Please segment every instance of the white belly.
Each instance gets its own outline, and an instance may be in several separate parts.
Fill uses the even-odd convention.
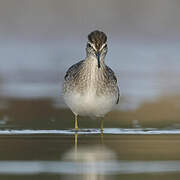
[[[98,117],[102,117],[107,113],[112,110],[113,107],[116,103],[116,97],[114,96],[97,96],[95,92],[87,92],[87,94],[83,95],[79,94],[81,93],[77,93],[73,92],[75,93],[65,94],[64,97],[66,103],[70,108],[73,112],[74,114],[84,116]]]

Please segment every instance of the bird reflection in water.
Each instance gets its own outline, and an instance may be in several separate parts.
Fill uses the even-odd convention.
[[[78,139],[78,132],[76,131],[74,135],[74,147],[75,153],[77,153]],[[103,132],[102,130],[100,133],[100,140],[102,147],[104,145],[104,141]]]
[[[112,179],[114,178],[109,176],[111,175],[108,175],[108,163],[112,162],[116,160],[116,156],[114,152],[107,148],[103,143],[103,133],[101,133],[101,141],[100,145],[91,145],[86,146],[78,144],[78,133],[77,131],[74,135],[74,147],[70,151],[66,152],[63,158],[63,161],[73,163],[76,168],[74,169],[72,175],[70,172],[69,174],[64,176],[63,179],[67,180],[71,179],[72,180],[78,179],[87,180],[101,180]]]
[[[74,138],[74,142],[75,152],[74,150],[75,156],[77,155],[77,151],[78,139],[78,134],[79,133],[75,132]]]

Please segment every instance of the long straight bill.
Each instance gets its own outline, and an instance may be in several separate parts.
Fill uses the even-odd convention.
[[[100,53],[98,52],[97,51],[96,55],[98,63],[98,68],[100,68]]]

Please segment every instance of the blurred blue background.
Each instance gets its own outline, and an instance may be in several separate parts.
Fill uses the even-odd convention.
[[[106,0],[101,0],[97,1],[93,0],[78,0],[74,1],[66,0],[55,0],[51,1],[47,0],[26,1],[20,0],[0,0],[0,89],[1,107],[6,109],[12,101],[31,101],[49,99],[54,106],[59,108],[66,107],[63,100],[61,91],[64,75],[69,66],[85,57],[85,48],[87,40],[87,35],[92,31],[98,29],[104,31],[108,37],[108,44],[109,50],[107,55],[106,62],[116,73],[122,96],[120,103],[115,110],[128,111],[135,111],[139,108],[143,108],[145,103],[151,103],[160,104],[154,108],[160,112],[168,110],[169,104],[175,104],[175,113],[179,106],[178,102],[180,98],[180,85],[179,81],[180,73],[180,57],[179,59],[180,38],[179,34],[180,30],[180,1],[176,0],[153,0],[149,1],[139,0],[128,0],[124,1],[114,0],[110,1]],[[167,108],[162,109],[162,104],[166,101]],[[18,111],[18,106],[16,103],[14,111]],[[26,110],[33,111],[33,105]],[[2,112],[2,118],[9,113]],[[179,115],[173,113],[175,117]],[[171,119],[175,118],[170,115]],[[20,107],[19,109],[24,110]]]

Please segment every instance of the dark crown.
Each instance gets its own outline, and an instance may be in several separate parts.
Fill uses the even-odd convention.
[[[92,32],[88,35],[88,40],[95,45],[95,46],[98,51],[105,42],[106,44],[107,38],[107,37],[105,33],[97,30]]]

